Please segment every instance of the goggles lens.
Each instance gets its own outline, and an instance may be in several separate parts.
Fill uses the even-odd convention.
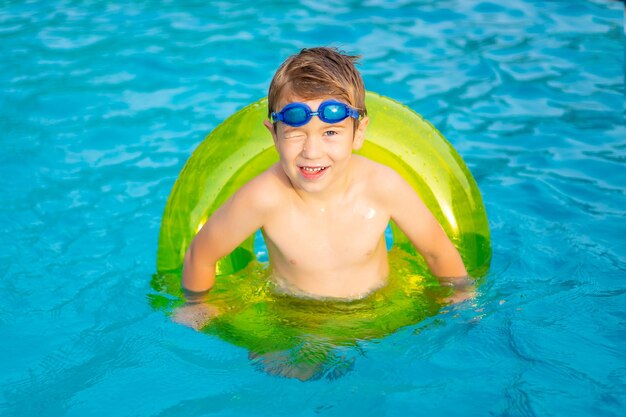
[[[292,107],[288,109],[284,109],[282,113],[283,117],[283,122],[289,125],[297,125],[302,122],[306,123],[310,118],[310,109],[298,106],[299,107]]]
[[[344,103],[333,100],[328,100],[321,103],[317,111],[313,112],[307,104],[297,102],[288,104],[279,112],[272,112],[272,118],[274,122],[281,121],[287,125],[295,127],[302,126],[308,123],[313,116],[318,116],[320,120],[326,123],[332,124],[341,122],[348,117],[359,118],[358,111]]]

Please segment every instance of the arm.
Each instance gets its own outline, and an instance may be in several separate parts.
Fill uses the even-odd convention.
[[[215,265],[218,260],[232,251],[239,244],[263,224],[264,215],[263,204],[259,205],[259,201],[267,203],[267,198],[259,200],[258,196],[263,187],[259,187],[259,180],[255,179],[243,187],[212,215],[194,238],[185,255],[183,268],[182,287],[186,304],[174,310],[172,318],[175,322],[191,327],[198,330],[205,326],[210,320],[219,314],[218,308],[207,302],[209,293],[214,284],[215,278]]]
[[[398,174],[390,169],[384,175],[386,185],[385,190],[385,199],[388,205],[391,218],[406,235],[426,261],[430,270],[439,280],[442,285],[451,285],[455,287],[466,287],[470,280],[460,255],[433,215],[424,204],[411,186]]]
[[[267,201],[267,197],[263,196],[262,184],[263,179],[257,177],[238,191],[217,210],[207,221],[193,240],[185,255],[183,269],[182,285],[187,297],[188,293],[194,300],[202,299],[214,285],[215,275],[215,266],[218,260],[229,253],[263,224],[266,210],[263,203]]]

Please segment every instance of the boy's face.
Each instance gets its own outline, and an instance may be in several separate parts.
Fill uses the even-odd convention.
[[[333,185],[341,186],[349,177],[350,162],[352,151],[360,149],[363,143],[366,128],[369,121],[367,116],[360,120],[358,128],[354,128],[355,119],[348,117],[337,123],[331,124],[323,122],[319,117],[314,116],[303,126],[293,127],[279,121],[275,126],[268,119],[264,122],[271,134],[279,154],[282,167],[294,187],[303,191],[314,193],[332,189]],[[317,111],[321,103],[331,98],[327,97],[313,100],[304,100],[293,96],[287,99],[283,98],[278,104],[278,110],[282,110],[289,103],[297,102],[307,104],[313,112]]]

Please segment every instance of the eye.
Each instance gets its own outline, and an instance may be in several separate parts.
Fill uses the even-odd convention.
[[[293,131],[295,132],[290,132],[286,133],[283,137],[285,141],[293,142],[297,141],[301,141],[305,139],[305,135],[303,132]]]
[[[330,137],[335,136],[339,134],[339,132],[335,130],[328,130],[324,132],[324,136]]]

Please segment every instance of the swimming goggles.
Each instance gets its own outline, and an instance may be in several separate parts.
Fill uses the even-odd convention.
[[[272,112],[271,115],[274,123],[280,121],[290,126],[295,127],[303,126],[309,122],[313,116],[318,116],[321,121],[330,124],[339,123],[348,117],[359,118],[358,110],[351,107],[344,103],[334,100],[326,100],[320,104],[318,110],[313,112],[308,105],[298,102],[291,103],[287,105],[279,112]]]

